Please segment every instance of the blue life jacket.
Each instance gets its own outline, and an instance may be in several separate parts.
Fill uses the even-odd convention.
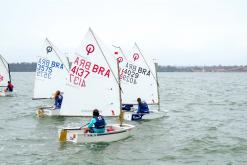
[[[96,119],[96,123],[95,121],[94,125],[96,129],[100,129],[105,128],[105,122],[104,118],[100,115],[97,117],[93,117]]]
[[[147,103],[145,102],[141,102],[138,106],[138,113],[149,113],[149,109]]]
[[[60,95],[56,98],[55,99],[55,104],[54,104],[56,109],[60,109],[62,104],[63,98],[63,97],[64,96]]]

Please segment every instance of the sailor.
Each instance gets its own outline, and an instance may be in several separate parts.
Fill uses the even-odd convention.
[[[84,130],[85,133],[89,132],[92,133],[104,133],[105,131],[106,122],[105,121],[103,117],[104,116],[99,115],[99,111],[96,109],[94,109],[93,112],[93,117],[90,122]]]
[[[13,92],[13,87],[14,89],[13,83],[12,85],[11,81],[8,81],[8,84],[6,90],[5,88],[5,92]]]
[[[57,90],[54,97],[55,98],[54,109],[60,109],[62,104],[63,98],[63,96],[62,96],[60,91],[58,90]]]
[[[141,101],[141,98],[137,98],[138,106],[137,114],[138,113],[149,113],[149,109],[147,103],[145,101]]]

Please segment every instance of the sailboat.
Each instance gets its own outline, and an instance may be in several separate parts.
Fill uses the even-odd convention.
[[[9,92],[3,90],[7,87],[8,81],[11,81],[11,76],[8,62],[4,59],[2,55],[0,55],[0,97],[3,96],[14,96],[15,94],[15,92]]]
[[[103,116],[111,116],[116,117],[121,116],[121,98],[119,78],[118,74],[119,72],[116,60],[112,56],[112,55],[94,33],[90,27],[89,30],[79,47],[76,51],[74,61],[72,64],[69,74],[69,78],[64,91],[64,99],[60,113],[64,116],[92,116],[93,109],[98,109]],[[134,127],[133,125],[125,124],[119,123],[121,124],[108,124],[105,133],[84,133],[84,130],[80,128],[65,128],[59,129],[59,137],[60,141],[68,141],[78,143],[107,142],[118,141],[131,135],[131,131]]]
[[[122,58],[120,65],[120,70],[121,86],[123,91],[122,98],[122,103],[126,105],[136,105],[139,97],[143,100],[145,100],[148,105],[158,105],[158,110],[151,109],[149,114],[141,115],[136,113],[136,108],[131,107],[131,111],[125,111],[124,116],[125,120],[131,120],[152,119],[159,118],[164,116],[164,114],[157,111],[160,109],[159,88],[157,73],[156,69],[157,63],[155,64],[149,60],[145,59],[136,43],[135,44],[129,58]],[[116,47],[115,51],[118,56],[117,58],[125,57],[123,52],[120,47]]]
[[[62,91],[63,92],[69,70],[69,62],[67,57],[65,56],[46,38],[45,42],[44,43],[44,50],[40,56],[38,56],[36,71],[33,95],[33,100],[48,99],[52,99],[54,93],[58,90]],[[39,117],[46,116],[58,116],[59,114],[59,109],[54,109],[52,105],[48,106],[44,106],[37,109],[36,113]]]

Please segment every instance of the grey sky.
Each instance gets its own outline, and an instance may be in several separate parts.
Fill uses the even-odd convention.
[[[0,52],[9,62],[36,61],[36,56],[40,54],[46,36],[63,52],[68,52],[77,47],[90,26],[99,37],[103,41],[110,46],[113,44],[121,46],[126,53],[130,52],[134,42],[137,42],[145,56],[151,56],[157,59],[161,65],[216,65],[220,64],[225,65],[246,65],[247,59],[247,1],[243,0],[0,0]]]

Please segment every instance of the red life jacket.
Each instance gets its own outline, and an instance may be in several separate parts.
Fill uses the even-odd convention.
[[[8,89],[9,91],[13,91],[13,87],[15,87],[11,84],[13,83],[9,83],[8,85]]]

